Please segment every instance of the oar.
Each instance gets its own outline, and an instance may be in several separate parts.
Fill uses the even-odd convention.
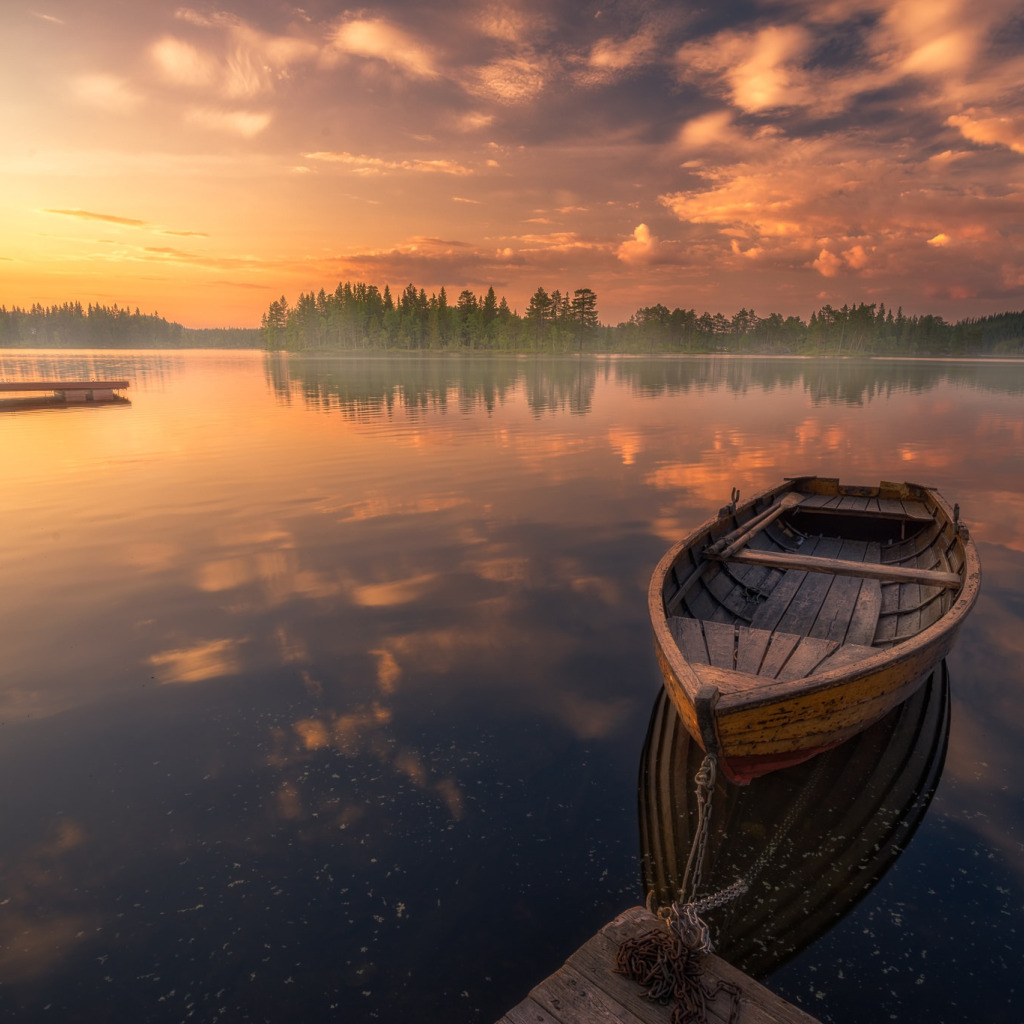
[[[788,492],[775,503],[746,523],[721,539],[709,549],[708,554],[718,558],[725,558],[741,548],[755,535],[766,527],[787,510],[801,503],[803,496],[795,492]]]
[[[708,551],[713,552],[719,552],[745,532],[758,525],[769,516],[776,512],[781,502],[795,496],[793,492],[789,492],[780,499],[753,516],[748,520],[725,535],[709,546]]]

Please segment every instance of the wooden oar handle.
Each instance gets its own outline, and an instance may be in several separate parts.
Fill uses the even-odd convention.
[[[744,524],[729,533],[710,546],[709,553],[723,557],[733,553],[741,547],[753,536],[781,515],[784,511],[797,505],[803,500],[803,496],[793,492],[788,492],[775,503],[753,517]]]

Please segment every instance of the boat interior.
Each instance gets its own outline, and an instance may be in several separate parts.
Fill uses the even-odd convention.
[[[794,489],[724,519],[698,543],[683,551],[666,580],[663,595],[669,626],[686,660],[785,682],[849,664],[879,649],[890,648],[919,634],[948,611],[962,582],[963,549],[957,538],[958,529],[923,490],[919,497],[899,499],[837,494],[803,494]]]

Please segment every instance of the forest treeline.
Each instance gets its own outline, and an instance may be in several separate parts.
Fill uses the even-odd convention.
[[[825,305],[811,314],[808,321],[775,313],[762,317],[745,308],[731,316],[660,305],[643,307],[615,327],[599,325],[596,294],[589,288],[564,293],[537,288],[522,316],[490,288],[481,299],[467,288],[450,304],[444,288],[430,296],[410,283],[395,299],[387,287],[345,282],[333,292],[302,293],[293,305],[283,296],[271,303],[260,324],[266,345],[270,350],[481,350],[521,352],[563,352],[579,350],[634,353],[885,354],[923,355],[1024,354],[1024,312],[1008,313],[950,323],[937,315],[908,316],[883,304]]]
[[[263,346],[263,338],[259,329],[192,329],[170,321],[156,314],[142,314],[138,308],[133,311],[126,307],[97,305],[70,302],[48,307],[34,303],[29,309],[0,307],[0,347],[77,348],[251,348]]]
[[[596,294],[590,288],[579,288],[571,295],[539,288],[531,298],[524,317],[513,311],[503,296],[499,301],[492,286],[481,298],[469,289],[463,289],[454,303],[449,303],[445,288],[427,297],[425,290],[410,284],[394,299],[387,284],[382,291],[375,285],[345,282],[329,295],[325,292],[300,294],[294,306],[283,296],[271,303],[260,324],[268,348],[289,350],[352,349],[547,351],[560,352],[595,348],[602,350],[614,347],[613,332],[599,325]]]
[[[1024,355],[1024,311],[949,322],[936,315],[909,316],[882,303],[819,307],[808,320],[774,313],[762,317],[746,307],[730,317],[660,304],[639,308],[629,319],[614,326],[600,324],[596,293],[587,287],[569,291],[536,289],[522,315],[491,287],[480,297],[467,288],[451,303],[444,288],[430,295],[411,284],[395,297],[388,287],[346,282],[331,292],[301,293],[293,305],[284,296],[270,303],[258,329],[192,329],[134,309],[77,303],[26,309],[0,307],[0,346],[67,348],[201,347],[264,348],[276,351],[434,351],[690,353],[949,356],[954,355]]]

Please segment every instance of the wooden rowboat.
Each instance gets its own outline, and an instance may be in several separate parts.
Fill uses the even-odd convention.
[[[835,478],[793,477],[745,502],[733,501],[673,548],[658,562],[648,592],[656,652],[667,690],[687,730],[706,752],[714,753],[725,776],[740,784],[773,770],[799,763],[859,733],[909,696],[950,649],[960,626],[978,596],[981,572],[976,549],[958,515],[934,489],[912,484],[842,485]]]

